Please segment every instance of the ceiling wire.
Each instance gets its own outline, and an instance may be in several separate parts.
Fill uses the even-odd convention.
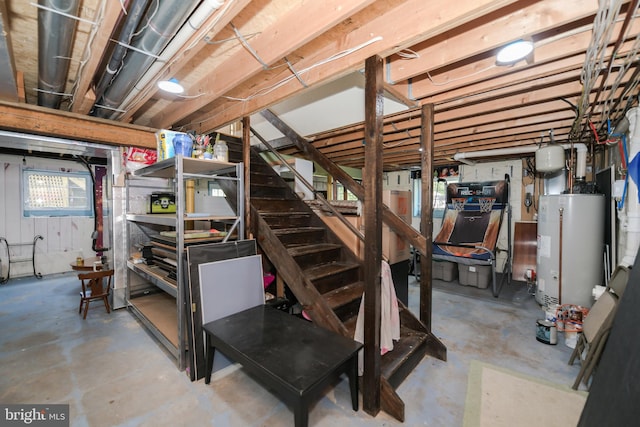
[[[588,48],[587,48],[585,61],[581,74],[581,81],[583,88],[581,96],[577,104],[578,108],[578,115],[572,126],[569,136],[570,140],[578,140],[582,125],[582,118],[586,116],[588,122],[588,112],[590,108],[590,95],[602,70],[606,69],[604,65],[608,45],[623,2],[622,0],[609,0],[607,1],[601,1],[594,21],[592,38]]]
[[[333,55],[310,66],[298,71],[299,76],[307,73],[313,69],[344,57],[378,41],[382,40],[382,36],[377,36],[368,41],[349,49],[344,50]],[[287,77],[286,77],[272,86],[261,89],[245,98],[240,98],[225,96],[221,97],[223,98],[231,100],[244,102],[249,101],[257,97],[266,95],[284,85],[297,77],[292,75]]]
[[[603,103],[601,107],[601,115],[605,119],[601,125],[602,128],[607,120],[614,115],[615,111],[612,111],[612,105],[618,105],[618,101],[614,101],[614,96],[631,65],[635,62],[636,55],[640,49],[640,35],[636,36],[632,47],[626,56],[621,56],[622,60],[619,64],[614,63],[619,51],[619,49],[625,39],[629,29],[629,25],[636,13],[639,4],[638,0],[633,0],[630,4],[625,17],[624,22],[610,56],[606,73],[607,79],[612,73],[614,68],[618,68],[617,75],[610,87],[608,96]],[[606,83],[605,79],[602,78],[600,86],[592,103],[595,106],[598,102],[599,96],[604,89]],[[591,113],[593,115],[595,107],[592,107]]]
[[[240,41],[242,45],[262,66],[264,70],[268,70],[269,66],[268,65],[251,46],[233,23],[230,23],[230,25],[237,37]]]

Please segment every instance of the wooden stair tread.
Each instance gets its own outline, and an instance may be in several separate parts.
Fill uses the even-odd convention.
[[[264,187],[273,188],[273,184],[268,182],[261,181],[259,182],[251,182],[250,186],[251,184],[252,188],[253,186],[260,187]],[[262,175],[265,176],[269,176],[267,175]]]
[[[333,309],[342,306],[360,298],[364,291],[364,282],[358,281],[341,287],[326,293],[322,295],[328,304]]]
[[[303,211],[289,211],[285,212],[279,211],[268,211],[258,210],[259,213],[264,217],[290,217],[299,216],[310,217],[310,213]]]
[[[262,195],[259,197],[253,197],[252,195],[252,198],[256,199],[260,198],[259,199],[267,201],[275,201],[273,200],[282,201],[296,201],[296,199],[292,197],[290,198],[284,198],[281,196],[276,196],[278,195],[272,196],[268,196]]]
[[[425,353],[425,344],[429,336],[427,333],[417,331],[401,326],[400,335],[400,340],[394,343],[394,349],[381,357],[381,375],[388,379],[394,375],[411,357],[419,357],[421,360]]]
[[[342,248],[342,246],[338,244],[326,243],[318,243],[320,244],[301,245],[287,248],[289,253],[292,257],[300,256],[329,250]]]
[[[311,281],[327,276],[351,270],[358,267],[358,265],[353,263],[337,262],[332,262],[334,263],[321,264],[308,269],[304,270],[306,277]]]
[[[277,229],[273,230],[274,234],[277,235],[281,235],[294,234],[310,232],[317,231],[323,231],[325,230],[321,227],[298,227],[294,228],[289,228]]]

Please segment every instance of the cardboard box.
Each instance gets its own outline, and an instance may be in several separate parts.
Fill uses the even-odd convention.
[[[155,214],[160,213],[176,213],[175,193],[153,193],[149,195],[149,201],[147,209],[147,213],[151,213]]]
[[[398,262],[408,260],[410,257],[410,244],[406,241],[399,237],[397,233],[393,232],[389,226],[383,225],[382,230],[382,251],[384,256],[389,260],[389,264],[394,264]]]
[[[445,281],[449,282],[455,280],[458,276],[458,267],[456,263],[448,261],[432,260],[432,279],[436,279]]]
[[[474,286],[481,289],[487,288],[492,279],[492,269],[490,265],[472,265],[458,264],[459,282],[461,285]]]
[[[410,224],[411,224],[412,212],[412,200],[411,191],[393,190],[384,190],[382,193],[382,202],[389,207],[390,210]]]

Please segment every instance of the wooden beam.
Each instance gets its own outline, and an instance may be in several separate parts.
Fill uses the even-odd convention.
[[[310,87],[340,76],[362,67],[363,61],[373,54],[386,56],[419,42],[436,36],[514,2],[514,0],[458,0],[455,8],[450,7],[450,1],[441,0],[426,2],[422,0],[406,0],[402,2],[378,2],[351,17],[336,28],[294,52],[299,61],[293,64],[295,68],[300,70],[314,68],[313,72],[305,74],[305,83]],[[275,90],[271,90],[275,83],[290,76],[289,71],[275,71],[264,73],[233,88],[226,96],[247,100],[241,103],[236,100],[220,99],[214,108],[190,117],[190,123],[199,123],[202,131],[216,128],[223,124],[231,122],[237,117],[254,113],[283,100],[305,89],[295,79]],[[338,59],[329,62],[325,61],[338,53],[358,46],[365,46]],[[198,110],[190,109],[183,116]],[[410,9],[413,13],[407,14]]]
[[[95,17],[98,27],[95,32],[95,36],[90,39],[90,45],[85,46],[85,54],[87,59],[83,66],[78,68],[78,74],[76,77],[76,89],[73,97],[74,101],[71,107],[71,111],[75,113],[85,114],[89,113],[95,102],[95,94],[90,88],[93,78],[102,60],[102,53],[108,50],[112,30],[116,25],[119,17],[122,11],[120,2],[104,2],[105,11],[103,15]],[[96,8],[96,16],[100,12],[100,8]],[[93,103],[89,102],[93,94]]]
[[[521,2],[506,7],[500,11],[503,15],[482,25],[475,26],[469,30],[444,38],[439,43],[432,43],[411,47],[419,58],[410,60],[400,60],[392,61],[387,78],[390,81],[402,81],[451,64],[498,48],[512,41],[542,33],[547,30],[574,22],[594,14],[594,6],[583,0],[565,0],[561,2],[536,2],[527,7],[523,7]],[[475,41],[470,44],[469,40]]]
[[[364,363],[363,386],[363,409],[373,417],[380,411],[381,381],[380,331],[381,325],[381,278],[382,216],[379,207],[382,203],[382,162],[383,94],[383,60],[378,56],[367,58],[365,65],[365,164],[366,174],[363,178],[365,195],[364,204],[364,278],[365,286],[364,299]]]
[[[290,11],[278,18],[279,22],[272,23],[269,28],[252,38],[250,43],[253,50],[258,53],[263,63],[259,62],[243,49],[237,51],[189,89],[191,93],[203,94],[195,99],[183,101],[180,106],[173,106],[162,111],[150,120],[153,125],[164,128],[172,125],[192,112],[197,111],[226,93],[241,81],[243,81],[264,71],[265,66],[271,66],[329,29],[335,26],[374,1],[370,0],[356,0],[348,2],[341,0],[326,0],[319,2],[295,2]],[[312,16],[313,19],[301,20],[299,16]]]
[[[26,103],[26,94],[24,80],[24,73],[21,71],[17,71],[16,74],[16,81],[18,97],[18,102],[21,103]]]
[[[128,146],[155,149],[157,145],[155,135],[156,129],[124,124],[102,119],[85,116],[67,112],[29,105],[4,102],[0,102],[0,129],[8,130],[89,142],[120,146]]]
[[[192,35],[184,45],[191,47],[187,49],[181,49],[159,69],[155,77],[149,80],[148,82],[128,105],[123,105],[127,111],[121,116],[120,120],[131,120],[145,103],[157,93],[157,81],[164,76],[179,76],[182,72],[182,70],[191,66],[193,60],[199,55],[203,55],[203,50],[211,46],[203,41],[212,39],[238,15],[250,2],[250,0],[237,0],[227,2],[221,9],[211,15]],[[170,104],[162,103],[159,108],[162,111],[169,108]],[[190,87],[189,91],[195,93],[196,89]]]
[[[96,101],[96,96],[95,92],[93,88],[89,88],[81,99],[75,99],[75,101],[78,105],[74,103],[73,107],[79,107],[77,111],[85,114],[89,112],[92,108]],[[72,107],[72,111],[76,111],[73,109]]]

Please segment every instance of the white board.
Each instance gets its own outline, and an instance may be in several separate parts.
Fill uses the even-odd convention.
[[[263,305],[265,301],[263,282],[263,275],[261,255],[253,255],[200,264],[198,268],[199,272],[202,322],[204,324],[259,305]],[[213,373],[231,364],[229,360],[217,351],[214,357]]]

